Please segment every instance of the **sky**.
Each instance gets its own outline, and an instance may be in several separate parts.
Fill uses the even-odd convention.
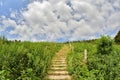
[[[108,35],[112,37],[114,37],[120,29],[120,0],[0,0],[0,35],[4,35],[6,37],[10,40],[18,40],[27,41],[44,41],[57,42],[72,41],[85,40],[98,38],[102,35]]]

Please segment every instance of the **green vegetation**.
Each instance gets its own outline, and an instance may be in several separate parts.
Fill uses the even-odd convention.
[[[61,48],[61,44],[57,43],[38,42],[33,42],[35,43],[29,42],[12,42],[4,40],[1,37],[0,44],[0,80],[43,80],[43,78],[46,74],[47,70],[48,69],[51,62],[51,59],[56,52]]]
[[[120,44],[120,30],[115,37],[115,42]]]
[[[120,45],[116,45],[114,44],[113,46],[113,43],[109,37],[107,37],[103,36],[100,40],[97,40],[93,42],[86,42],[72,43],[73,48],[74,46],[74,51],[69,53],[68,58],[67,56],[68,70],[71,75],[72,75],[73,79],[74,80],[120,80],[120,61],[119,63],[120,59]],[[88,53],[88,59],[87,64],[84,64],[83,60],[84,56],[84,49],[87,49]],[[102,54],[99,54],[100,53]]]
[[[114,43],[114,41],[109,37],[102,36],[100,39],[83,41],[84,42],[72,42],[70,46],[71,50],[67,56],[68,71],[73,78],[73,80],[120,80],[120,45]],[[51,63],[51,60],[54,55],[57,51],[61,49],[62,44],[58,43],[38,42],[19,42],[8,41],[5,37],[1,37],[0,40],[0,80],[43,80],[47,73],[47,69],[48,69]],[[87,63],[84,63],[84,49],[87,49],[88,55],[87,59]],[[70,43],[65,43],[68,44]]]
[[[97,53],[100,54],[98,53],[103,54],[110,54],[112,52],[113,48],[113,41],[109,36],[105,37],[107,36],[102,36],[98,43],[97,44]]]
[[[0,36],[0,44],[8,43],[8,41],[6,37],[4,36]]]

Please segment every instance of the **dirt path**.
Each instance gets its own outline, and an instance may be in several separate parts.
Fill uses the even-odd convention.
[[[71,78],[69,74],[68,74],[66,60],[67,53],[69,52],[69,47],[65,45],[64,45],[62,49],[57,53],[55,53],[57,54],[53,57],[51,67],[49,71],[48,70],[48,74],[47,79],[50,80],[71,80]]]

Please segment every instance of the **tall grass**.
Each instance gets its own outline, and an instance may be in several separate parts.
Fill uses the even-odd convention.
[[[74,51],[69,53],[67,59],[68,66],[68,70],[71,75],[73,78],[73,80],[120,80],[120,73],[119,75],[120,71],[120,46],[114,44],[112,47],[113,50],[108,54],[105,54],[105,55],[101,53],[102,54],[96,53],[100,51],[96,51],[98,50],[98,45],[95,41],[95,43],[81,42],[78,43],[73,43]],[[83,63],[84,49],[87,49],[88,53],[88,60],[86,65]]]
[[[11,42],[4,44],[5,43],[0,43],[0,80],[43,80],[43,78],[46,74],[47,69],[48,69],[51,62],[51,59],[56,52],[61,48],[61,44],[57,43],[53,43],[41,42],[40,43],[38,42],[34,43],[30,42]]]

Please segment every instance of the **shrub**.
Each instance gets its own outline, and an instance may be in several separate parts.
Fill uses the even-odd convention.
[[[112,53],[111,52],[113,49],[113,40],[108,36],[101,36],[101,37],[98,43],[97,49],[97,53],[106,54]]]
[[[115,37],[115,42],[120,44],[120,30]]]

